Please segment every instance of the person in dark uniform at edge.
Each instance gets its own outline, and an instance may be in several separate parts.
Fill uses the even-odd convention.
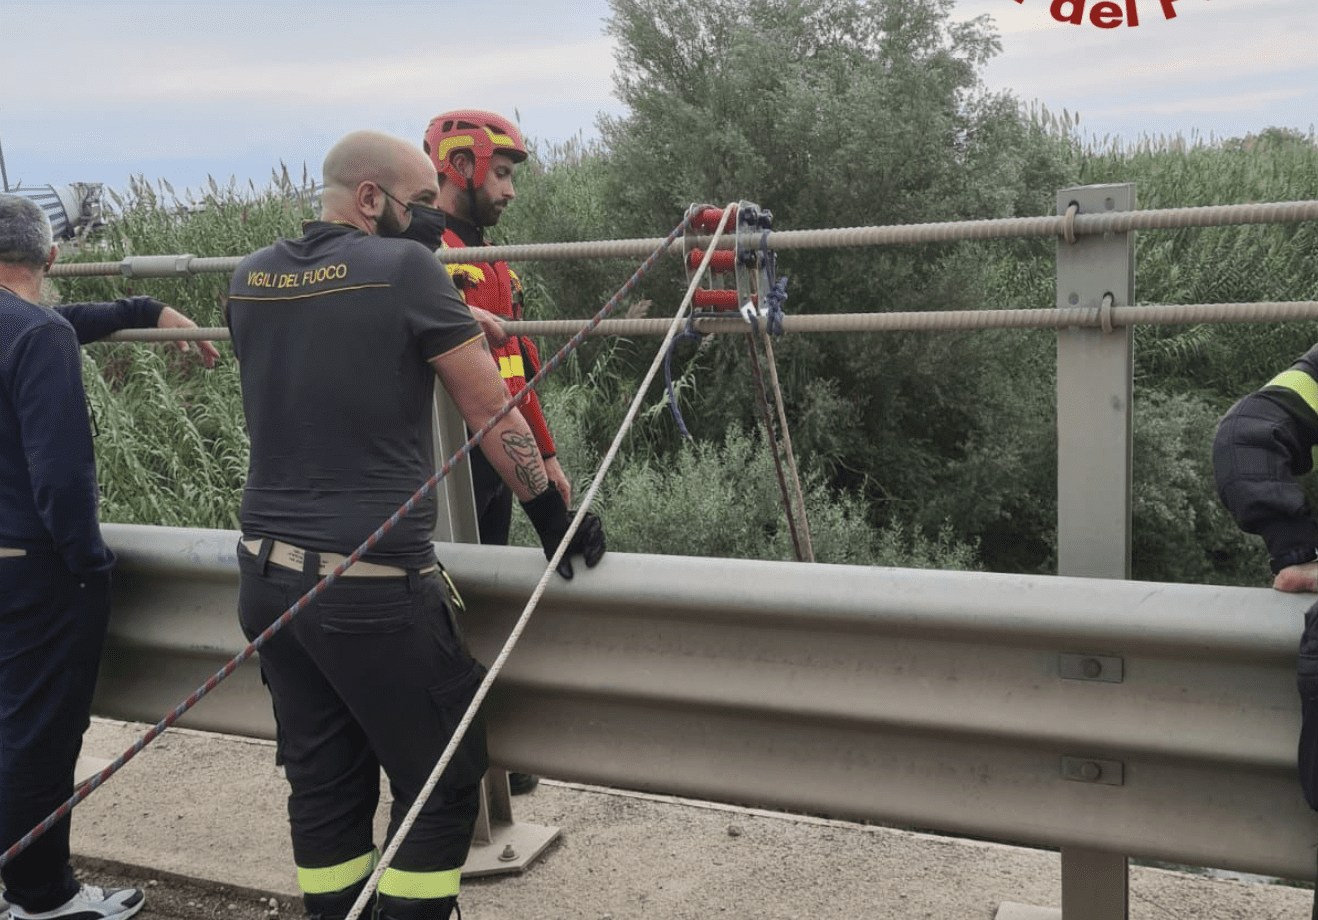
[[[1313,449],[1318,446],[1318,344],[1258,391],[1237,402],[1220,421],[1213,446],[1213,461],[1218,494],[1243,531],[1262,536],[1269,553],[1274,589],[1292,593],[1318,593],[1318,527],[1297,478],[1313,468]],[[1302,708],[1302,722],[1298,750],[1298,775],[1304,795],[1311,809],[1318,810],[1318,602],[1306,612],[1299,648],[1297,682]],[[1318,920],[1318,897],[1316,893],[1312,916]]]
[[[479,429],[501,409],[508,396],[480,329],[433,253],[443,226],[436,173],[422,150],[390,135],[360,130],[340,139],[324,159],[321,220],[307,223],[303,238],[279,242],[245,259],[232,277],[228,313],[251,442],[251,457],[241,514],[239,617],[248,638],[258,635],[389,518],[434,472],[431,401],[437,374],[470,428]],[[294,856],[307,913],[322,920],[346,917],[380,859],[371,830],[383,767],[392,789],[391,839],[444,750],[486,671],[467,650],[454,613],[455,600],[430,540],[437,509],[433,493],[367,551],[359,562],[264,646],[259,660],[278,724],[277,756],[290,783],[289,814]],[[378,885],[378,916],[387,920],[445,920],[454,909],[479,803],[479,781],[487,766],[483,721],[478,716]],[[495,425],[480,447],[520,502],[551,556],[569,527],[566,502],[551,483],[522,414],[514,409]],[[605,552],[599,518],[588,516],[569,548],[593,567]],[[570,560],[558,572],[572,578]]]
[[[442,247],[452,249],[484,246],[486,228],[495,226],[514,198],[513,168],[529,156],[518,126],[497,113],[473,109],[448,111],[432,119],[424,135],[423,147],[434,165],[440,188],[438,206],[448,219]],[[515,396],[540,369],[539,353],[531,339],[498,333],[498,320],[491,322],[488,313],[500,319],[521,320],[523,313],[523,290],[520,280],[504,261],[488,262],[474,255],[470,262],[445,264],[454,283],[491,340],[493,355],[510,394]],[[487,545],[507,545],[511,522],[512,494],[485,457],[473,454],[471,464],[480,542]],[[570,505],[573,489],[556,456],[556,448],[535,391],[520,406],[536,441],[550,479]],[[510,792],[515,795],[529,793],[538,785],[538,776],[513,771],[509,775]]]
[[[73,795],[76,765],[90,711],[110,609],[110,584],[115,555],[103,542],[98,520],[99,496],[89,412],[82,379],[79,345],[127,328],[196,326],[180,313],[148,297],[129,297],[110,303],[79,303],[50,307],[45,276],[58,255],[48,218],[37,204],[22,196],[0,195],[0,650],[0,850],[8,850]],[[139,912],[145,899],[138,888],[111,889],[75,882],[69,863],[70,820],[67,816],[2,868],[6,901],[0,901],[0,913],[24,920],[121,920]],[[196,347],[207,368],[219,357],[210,342],[199,342]]]

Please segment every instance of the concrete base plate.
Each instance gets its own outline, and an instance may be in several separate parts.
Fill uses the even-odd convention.
[[[497,824],[491,828],[491,840],[486,843],[472,843],[466,863],[462,866],[462,875],[467,878],[523,871],[532,862],[561,834],[559,828],[523,823]]]

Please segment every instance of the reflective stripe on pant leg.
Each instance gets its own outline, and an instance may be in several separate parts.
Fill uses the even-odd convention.
[[[297,872],[299,885],[304,894],[324,894],[343,890],[368,877],[379,862],[379,852],[377,848],[369,852],[351,860],[332,866],[316,868],[298,867]]]
[[[461,868],[440,871],[420,872],[408,872],[389,867],[382,875],[378,890],[381,895],[411,899],[435,899],[458,896],[461,874]]]

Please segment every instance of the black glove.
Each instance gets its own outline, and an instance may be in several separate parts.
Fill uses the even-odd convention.
[[[552,558],[571,522],[564,500],[552,483],[544,492],[532,499],[521,504],[540,539],[547,559]],[[588,567],[594,567],[605,553],[605,539],[601,520],[592,513],[587,513],[555,570],[562,578],[569,580],[575,575],[569,558],[573,553],[582,554]]]

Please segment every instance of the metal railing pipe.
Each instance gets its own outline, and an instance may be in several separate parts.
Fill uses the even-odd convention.
[[[1318,200],[1115,212],[1079,213],[1074,215],[1022,217],[900,225],[780,231],[768,231],[764,244],[775,250],[854,247],[1015,238],[1076,236],[1135,230],[1174,229],[1318,220]],[[124,275],[128,277],[174,277],[192,274],[233,272],[243,257],[200,258],[190,255],[133,256],[117,262],[55,264],[50,272],[54,276]],[[484,261],[531,261],[600,258],[637,259],[647,255],[663,244],[662,238],[506,245],[482,248],[480,255]],[[440,250],[435,256],[444,263],[469,261],[471,254],[462,249]],[[708,246],[707,237],[692,238],[692,245]],[[723,241],[722,248],[732,248],[733,241]]]
[[[986,309],[967,311],[941,311],[784,316],[783,333],[801,334],[806,333],[979,330],[1005,328],[1103,328],[1105,322],[1115,328],[1145,324],[1154,325],[1243,322],[1270,322],[1318,318],[1318,301],[1274,302],[1049,309]],[[191,340],[224,341],[230,337],[226,327],[192,329],[137,329],[120,331],[106,338],[110,341],[165,342]],[[621,336],[655,336],[665,334],[670,321],[661,319],[602,320],[586,337]],[[503,323],[510,335],[573,336],[588,322],[584,320],[519,321]],[[698,332],[708,334],[746,333],[748,326],[741,317],[696,317],[691,325]]]

